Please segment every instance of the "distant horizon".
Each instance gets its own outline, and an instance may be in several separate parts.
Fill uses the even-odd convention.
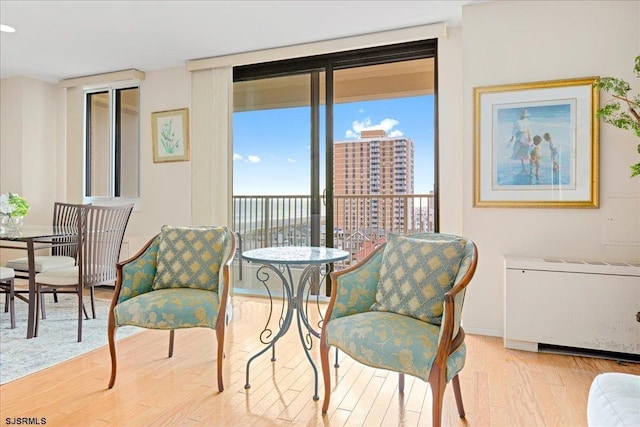
[[[309,107],[290,108],[236,112],[233,116],[233,195],[305,195],[310,193],[310,142]],[[414,145],[414,194],[428,194],[434,190],[434,95],[418,96],[339,104],[334,106],[334,141],[357,141],[362,130],[383,129],[390,138],[398,136],[413,140]],[[321,141],[320,163],[321,167],[321,179],[320,193],[324,188],[324,170],[325,152]],[[322,120],[320,140],[324,141],[324,129]],[[325,108],[321,107],[321,118]]]

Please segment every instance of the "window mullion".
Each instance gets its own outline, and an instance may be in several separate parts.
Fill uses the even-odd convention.
[[[116,137],[116,132],[115,127],[117,116],[116,101],[115,90],[111,87],[109,87],[110,100],[109,107],[110,120],[109,127],[109,134],[110,148],[109,153],[110,157],[109,168],[110,172],[109,187],[109,197],[114,198],[116,191],[115,180],[115,175],[116,161],[115,157]]]

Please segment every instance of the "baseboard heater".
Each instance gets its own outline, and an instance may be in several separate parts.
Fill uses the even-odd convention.
[[[506,256],[505,261],[504,290],[504,345],[508,348],[532,351],[548,351],[580,354],[636,361],[640,360],[640,263],[611,262],[548,258],[533,258]]]

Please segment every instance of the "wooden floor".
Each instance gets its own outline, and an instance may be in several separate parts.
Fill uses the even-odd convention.
[[[0,419],[4,424],[22,417],[46,419],[46,426],[273,426],[281,425],[330,426],[429,426],[431,422],[431,396],[428,384],[407,376],[404,395],[398,395],[396,374],[365,367],[340,353],[340,369],[332,368],[332,397],[328,415],[321,415],[322,400],[313,401],[313,372],[301,348],[295,325],[277,346],[276,361],[272,363],[268,352],[251,364],[251,389],[244,390],[246,361],[262,347],[257,338],[269,310],[265,299],[235,296],[233,317],[227,331],[224,371],[225,391],[217,392],[215,362],[215,332],[202,329],[176,331],[176,345],[173,358],[167,358],[168,332],[147,331],[118,341],[119,367],[117,381],[112,391],[107,389],[110,371],[110,358],[106,347],[0,387]],[[600,359],[505,350],[500,338],[467,335],[467,363],[460,375],[462,394],[467,415],[465,421],[458,417],[452,389],[447,387],[443,413],[443,426],[586,426],[586,405],[590,383],[598,373],[615,371],[640,374],[640,365]],[[316,340],[313,350],[319,373],[319,392],[322,399],[323,386]]]

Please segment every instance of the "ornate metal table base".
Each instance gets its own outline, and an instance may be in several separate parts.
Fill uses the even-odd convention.
[[[348,256],[347,252],[328,248],[320,248],[325,252],[329,250],[330,254],[320,258],[307,258],[297,256],[290,259],[268,259],[260,257],[251,257],[252,253],[260,250],[250,251],[242,255],[247,259],[264,263],[256,273],[257,280],[261,282],[268,293],[270,305],[269,317],[260,335],[260,341],[267,346],[251,357],[248,361],[246,367],[246,379],[245,390],[251,387],[249,380],[250,368],[252,361],[271,349],[272,353],[271,361],[276,361],[275,346],[277,342],[290,329],[295,311],[298,333],[305,354],[314,372],[314,392],[313,399],[318,401],[318,372],[310,353],[313,347],[313,337],[320,338],[320,330],[322,326],[323,314],[320,308],[319,290],[327,275],[329,262],[340,260]],[[282,304],[278,321],[279,329],[275,335],[271,327],[274,309],[274,298],[267,282],[271,279],[273,273],[280,279],[282,287]],[[307,263],[301,274],[296,287],[290,265]],[[319,320],[316,325],[312,325],[309,319],[310,310],[316,310]],[[287,248],[273,248],[285,250]],[[314,302],[311,297],[315,295]]]

